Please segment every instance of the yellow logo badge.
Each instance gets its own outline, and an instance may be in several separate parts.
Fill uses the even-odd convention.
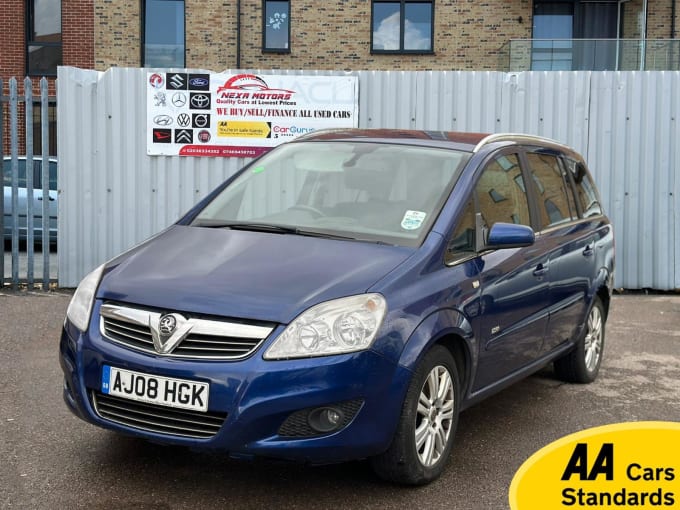
[[[633,422],[609,425],[585,430],[562,438],[536,452],[518,470],[511,483],[509,497],[511,510],[560,510],[573,508],[606,509],[634,508],[639,509],[680,509],[680,423],[668,422]]]

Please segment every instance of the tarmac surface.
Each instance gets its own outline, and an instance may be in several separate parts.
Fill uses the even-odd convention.
[[[680,294],[625,294],[614,297],[607,327],[605,357],[598,380],[590,385],[568,385],[555,379],[550,367],[462,413],[450,464],[440,480],[421,488],[405,488],[378,481],[365,462],[316,467],[265,461],[245,462],[177,447],[160,446],[94,427],[72,416],[62,401],[62,376],[57,357],[60,330],[70,297],[68,292],[32,293],[0,291],[0,509],[82,508],[111,510],[116,509],[252,508],[301,509],[410,508],[484,510],[508,509],[508,489],[514,473],[531,454],[559,437],[591,427],[625,421],[654,420],[680,421]]]

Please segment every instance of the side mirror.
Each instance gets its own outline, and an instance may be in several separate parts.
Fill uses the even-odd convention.
[[[523,225],[504,223],[496,223],[490,229],[486,243],[487,247],[493,249],[503,249],[529,246],[535,243],[535,233],[531,227]]]

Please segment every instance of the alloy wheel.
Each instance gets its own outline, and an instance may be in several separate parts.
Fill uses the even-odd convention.
[[[425,467],[431,467],[439,461],[446,449],[452,429],[454,414],[454,390],[452,378],[447,368],[438,364],[431,370],[423,384],[419,397],[416,416],[415,439],[416,450],[420,461]]]

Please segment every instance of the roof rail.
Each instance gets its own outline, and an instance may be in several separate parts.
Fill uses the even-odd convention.
[[[487,136],[478,143],[473,150],[474,153],[478,152],[485,145],[493,142],[504,141],[522,141],[527,142],[536,141],[554,144],[567,149],[571,150],[568,146],[558,141],[549,138],[519,133],[495,133]]]

